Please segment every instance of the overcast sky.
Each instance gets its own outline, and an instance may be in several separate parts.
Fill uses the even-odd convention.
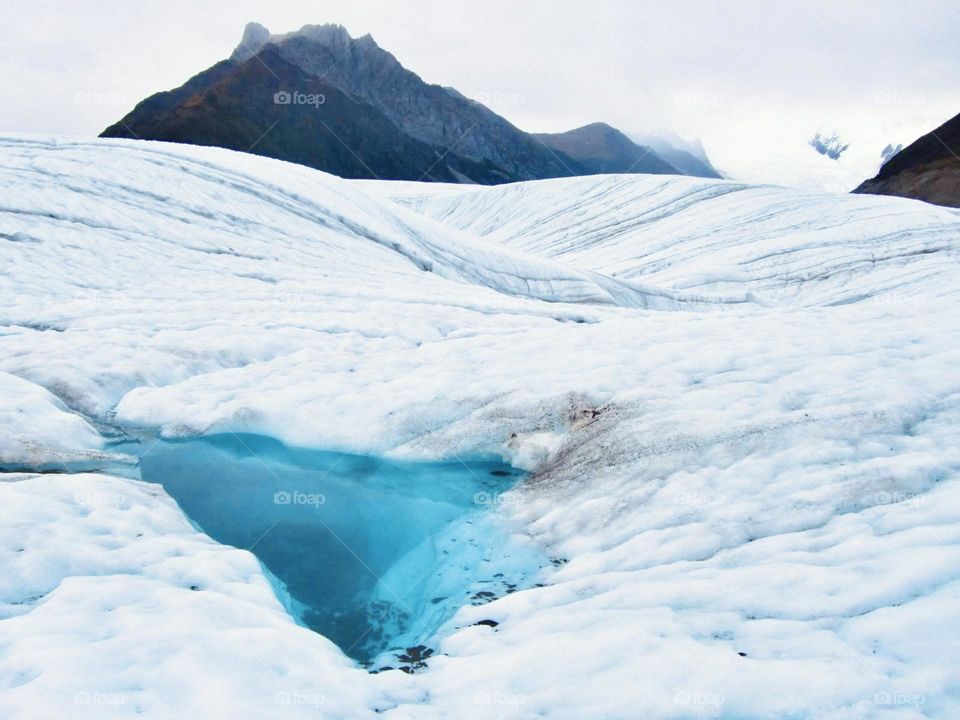
[[[478,97],[526,131],[559,131],[602,119],[631,134],[664,129],[702,140],[718,168],[741,179],[845,189],[874,172],[884,143],[909,142],[960,111],[960,3],[952,0],[751,0],[712,3],[706,0],[561,2],[489,0],[466,2],[327,0],[322,2],[270,1],[103,0],[84,2],[6,0],[0,61],[0,131],[94,135],[130,110],[144,96],[182,84],[187,78],[231,54],[247,21],[256,20],[278,34],[312,23],[341,23],[355,36],[367,33],[426,81],[453,86],[468,96]],[[840,133],[852,146],[839,164],[817,155],[805,143],[819,128]]]

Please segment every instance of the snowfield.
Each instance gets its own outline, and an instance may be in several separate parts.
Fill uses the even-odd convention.
[[[0,696],[0,718],[472,718],[960,718],[960,245],[960,213],[917,202],[665,176],[604,176],[541,181],[491,188],[346,181],[300,166],[222,150],[143,142],[2,137],[0,146],[0,468]],[[194,528],[160,486],[126,478],[132,461],[111,451],[108,441],[134,428],[173,437],[237,431],[267,434],[291,445],[426,460],[497,454],[532,474],[490,506],[514,533],[531,538],[553,559],[534,588],[461,610],[441,633],[425,671],[366,673],[329,641],[293,622],[253,553],[217,544]]]
[[[430,217],[513,248],[620,278],[696,293],[743,295],[746,290],[754,302],[796,306],[840,304],[893,292],[905,297],[929,293],[937,282],[944,282],[947,293],[955,288],[957,221],[956,211],[920,203],[872,202],[863,197],[684,177],[623,175],[564,179],[481,188],[445,185],[439,192],[424,183],[359,183]]]

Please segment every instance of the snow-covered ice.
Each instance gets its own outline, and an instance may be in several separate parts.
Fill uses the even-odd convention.
[[[69,410],[62,401],[44,388],[14,375],[0,372],[0,395],[3,399],[3,412],[0,416],[0,466],[11,468],[51,469],[60,470],[78,469],[84,462],[98,464],[112,460],[123,461],[119,454],[102,452],[103,439],[84,418]],[[23,424],[29,419],[29,425]]]
[[[639,176],[571,178],[488,188],[346,181],[295,165],[216,149],[133,142],[4,137],[0,147],[0,465],[7,468],[0,490],[0,717],[663,718],[951,718],[960,710],[960,306],[960,213],[904,199],[834,195],[725,181]],[[456,613],[422,672],[367,674],[325,638],[294,623],[252,553],[216,543],[195,529],[159,485],[84,471],[112,461],[110,439],[133,430],[172,437],[237,432],[264,434],[295,446],[426,461],[498,455],[531,475],[488,507],[505,529],[538,544],[550,559],[536,586]]]
[[[960,232],[960,219],[955,211],[921,203],[871,198],[695,178],[623,175],[565,179],[482,188],[445,185],[439,192],[422,183],[357,183],[431,217],[507,246],[614,276],[689,293],[738,296],[748,292],[754,302],[792,306],[838,304],[883,294],[888,302],[900,302],[916,294],[956,290],[957,237]]]

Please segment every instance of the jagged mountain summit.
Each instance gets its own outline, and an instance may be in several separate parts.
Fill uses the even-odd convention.
[[[923,136],[887,159],[876,176],[864,182],[853,191],[857,193],[892,195],[917,199],[940,205],[960,207],[960,115],[957,115],[933,131]]]
[[[295,162],[348,178],[402,179],[487,184],[615,171],[670,173],[681,172],[649,148],[639,148],[611,127],[623,156],[601,171],[592,157],[582,161],[522,130],[480,103],[450,88],[426,83],[367,35],[355,39],[340,25],[308,25],[292,33],[272,34],[260,24],[249,23],[233,55],[198,74],[176,89],[155,94],[139,103],[134,110],[102,133],[104,137],[136,138],[223,147]]]

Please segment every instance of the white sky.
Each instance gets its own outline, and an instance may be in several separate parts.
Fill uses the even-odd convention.
[[[0,131],[95,135],[153,92],[174,87],[232,52],[247,21],[256,19],[277,34],[311,23],[340,22],[355,36],[368,33],[426,81],[455,87],[466,95],[484,98],[493,109],[527,131],[560,131],[602,119],[630,134],[663,129],[703,140],[715,165],[736,178],[846,190],[876,171],[881,148],[888,142],[909,142],[960,111],[960,2],[936,0],[742,0],[736,3],[701,0],[556,1],[399,2],[354,0],[193,2],[170,0],[58,2],[39,0],[3,0],[4,33],[0,45]],[[822,158],[804,144],[818,128],[839,132],[852,146],[839,164]]]

